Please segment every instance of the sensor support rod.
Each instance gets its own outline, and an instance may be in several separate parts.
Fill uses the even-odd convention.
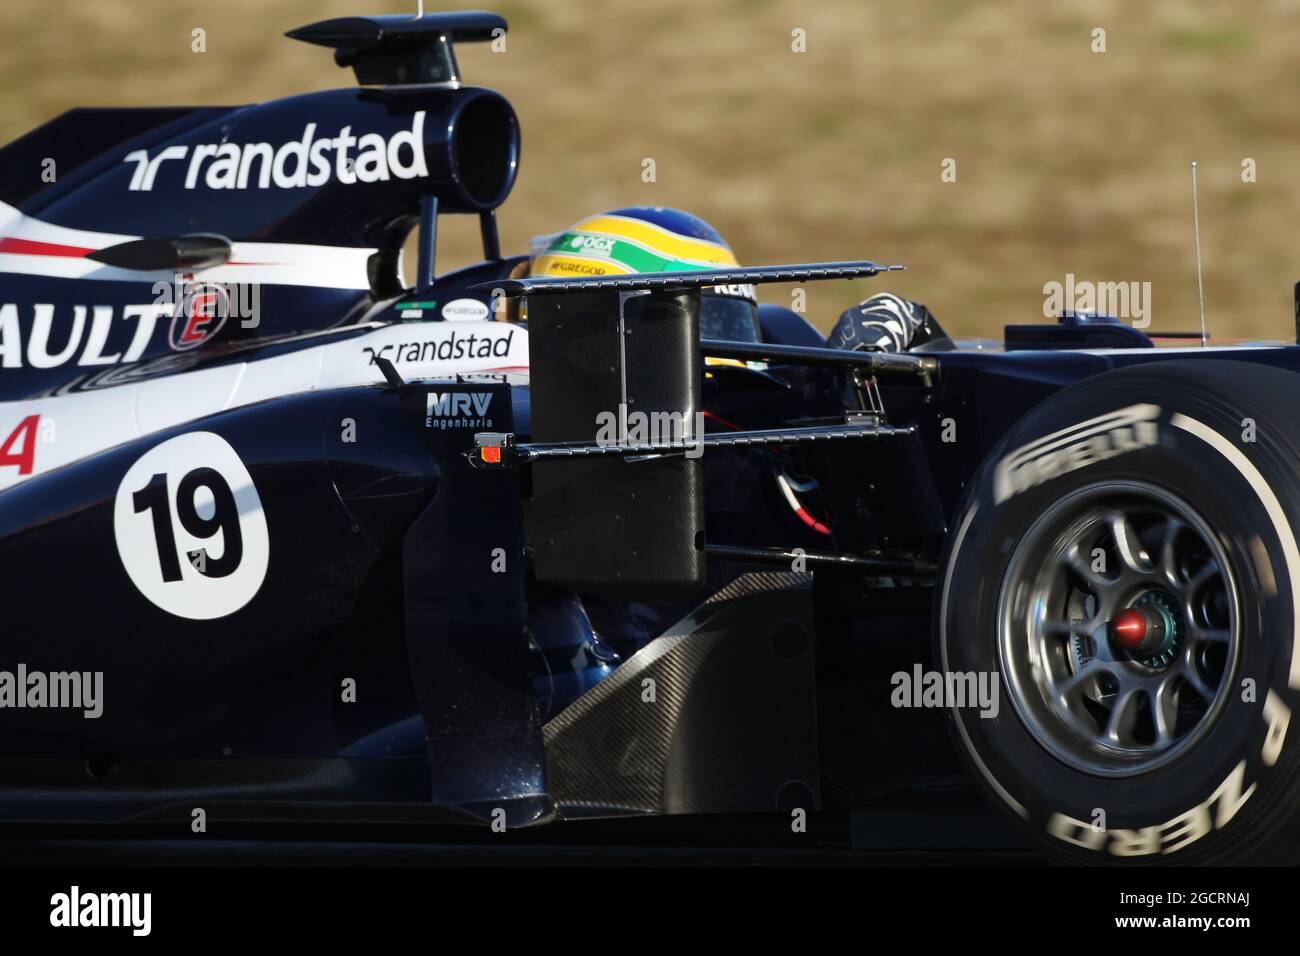
[[[928,378],[938,373],[939,363],[935,357],[904,353],[874,352],[863,350],[848,350],[814,347],[703,339],[701,343],[701,353],[706,357],[809,366],[826,366],[855,369],[871,373],[899,372]]]
[[[606,290],[621,291],[677,291],[707,288],[718,285],[794,282],[871,277],[881,272],[903,270],[903,265],[884,265],[865,260],[771,266],[751,268],[708,269],[624,275],[612,275],[574,279],[551,277],[524,279],[505,279],[471,285],[468,290],[514,298],[536,293],[574,293]]]
[[[465,453],[474,467],[507,467],[535,461],[609,457],[620,457],[634,460],[668,454],[683,454],[709,448],[799,444],[840,440],[883,438],[913,434],[915,425],[897,426],[865,421],[834,425],[779,428],[737,432],[709,433],[690,439],[660,442],[587,443],[583,442],[516,443],[516,436],[509,433],[475,433],[475,446]]]

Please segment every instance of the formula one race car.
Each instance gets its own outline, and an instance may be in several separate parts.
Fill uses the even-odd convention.
[[[293,818],[327,805],[335,817],[418,811],[509,827],[595,816],[782,811],[859,807],[891,786],[916,783],[926,768],[867,758],[884,741],[893,754],[928,713],[946,721],[972,781],[1051,856],[1087,862],[1259,862],[1300,857],[1300,738],[1288,726],[1300,699],[1300,426],[1287,411],[1300,397],[1300,347],[1159,348],[1139,329],[1094,315],[1007,328],[1003,350],[960,349],[930,315],[901,352],[831,343],[798,313],[764,304],[730,325],[707,320],[717,289],[875,275],[891,267],[863,261],[743,269],[718,258],[595,274],[528,272],[529,257],[500,255],[494,213],[513,187],[521,143],[515,113],[499,93],[461,84],[453,44],[500,37],[506,21],[487,13],[331,19],[288,34],[330,48],[362,85],[240,108],[73,109],[0,151],[0,802],[6,821],[170,821]],[[480,217],[484,262],[437,277],[433,257],[439,215]],[[415,287],[404,286],[400,250],[419,224]]]

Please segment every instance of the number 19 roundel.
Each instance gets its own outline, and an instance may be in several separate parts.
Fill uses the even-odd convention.
[[[264,513],[250,473],[229,442],[212,432],[192,432],[164,441],[146,452],[129,468],[117,490],[114,513],[115,538],[122,564],[136,587],[154,604],[175,616],[196,620],[209,620],[232,614],[247,604],[261,588],[269,562],[269,539]]]

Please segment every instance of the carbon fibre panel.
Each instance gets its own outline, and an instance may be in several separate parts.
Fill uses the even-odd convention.
[[[624,663],[616,672],[545,725],[548,789],[564,816],[671,813],[703,813],[816,806],[819,798],[813,640],[810,575],[768,572],[742,575]]]

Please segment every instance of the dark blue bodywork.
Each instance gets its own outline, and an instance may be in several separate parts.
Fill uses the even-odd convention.
[[[749,567],[731,560],[713,560],[699,593],[624,600],[575,593],[535,581],[529,568],[530,478],[527,470],[487,472],[469,466],[473,428],[428,429],[423,419],[430,393],[488,395],[495,429],[527,439],[532,418],[528,389],[502,381],[380,381],[373,385],[308,391],[216,413],[118,446],[0,491],[0,601],[5,625],[0,668],[104,673],[105,714],[0,709],[0,799],[11,818],[122,819],[203,801],[451,805],[485,819],[502,807],[511,826],[546,819],[555,811],[547,792],[544,725],[601,683],[678,620]],[[520,148],[514,112],[500,95],[475,88],[416,84],[312,94],[250,107],[129,111],[73,111],[0,151],[0,201],[49,226],[163,238],[203,231],[235,241],[374,249],[364,289],[268,285],[258,328],[230,327],[194,351],[175,352],[162,326],[129,366],[0,369],[0,401],[16,402],[276,356],[317,345],[322,331],[344,339],[365,333],[359,322],[400,323],[413,303],[484,297],[468,287],[504,278],[526,259],[498,255],[492,214],[512,186]],[[930,352],[939,369],[933,383],[891,380],[881,385],[887,421],[917,429],[889,446],[849,442],[787,450],[719,449],[703,458],[707,543],[863,554],[886,550],[937,559],[966,485],[999,439],[1033,407],[1076,382],[1117,367],[1189,357],[1187,351],[1147,348],[1125,330],[1074,327],[1025,333],[1046,350]],[[261,495],[271,541],[270,567],[258,594],[237,612],[214,620],[179,619],[144,599],[130,581],[114,544],[113,503],[126,469],[150,448],[192,430],[214,433],[236,450]],[[154,190],[132,189],[128,153],[229,141],[285,143],[307,132],[338,137],[347,126],[388,136],[409,129],[422,109],[427,178],[267,190],[195,191],[164,164]],[[703,393],[708,430],[748,430],[839,419],[857,403],[845,371],[819,366],[706,366]],[[0,301],[21,303],[19,331],[30,335],[32,304],[50,303],[62,317],[79,305],[122,306],[148,295],[154,275],[108,282],[0,272]],[[486,259],[469,269],[434,279],[432,250],[439,212],[480,215]],[[803,316],[765,305],[758,320],[767,343],[820,347],[825,340]],[[1300,369],[1300,347],[1196,350],[1195,357]],[[402,242],[417,222],[423,228],[417,287],[403,289],[397,265]],[[777,476],[795,476],[808,492],[802,517],[784,497]],[[39,179],[39,156],[58,158],[62,174],[54,187]],[[131,329],[118,326],[105,348],[125,349]],[[343,420],[352,420],[364,442],[341,440]]]

